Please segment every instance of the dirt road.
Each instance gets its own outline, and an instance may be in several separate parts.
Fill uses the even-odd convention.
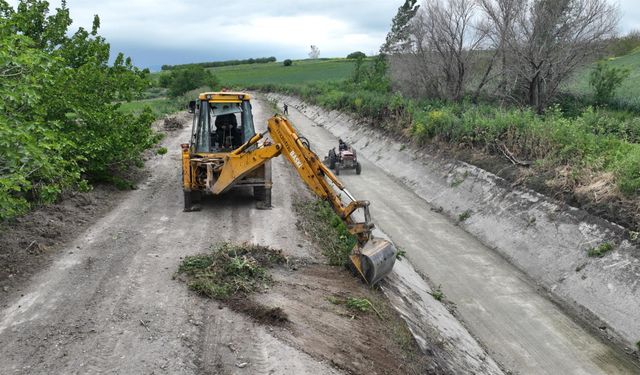
[[[325,300],[326,296],[345,291],[358,291],[362,284],[344,273],[313,265],[301,273],[278,271],[272,292],[255,297],[265,303],[286,305],[294,329],[263,326],[216,303],[197,296],[172,277],[182,257],[206,250],[212,243],[223,241],[251,241],[283,249],[287,255],[314,261],[314,248],[297,229],[292,203],[296,192],[305,190],[293,171],[281,158],[273,162],[274,183],[273,210],[256,210],[249,193],[240,191],[221,199],[204,201],[202,212],[183,213],[179,174],[179,144],[187,139],[188,127],[165,139],[169,154],[149,161],[151,176],[108,214],[66,246],[50,267],[34,276],[28,285],[8,292],[0,310],[0,374],[103,373],[126,374],[222,373],[253,374],[326,374],[357,373],[409,373],[402,365],[409,362],[394,351],[392,334],[377,330],[375,321],[352,319]],[[631,368],[537,293],[517,271],[450,222],[432,212],[426,204],[365,160],[363,176],[342,176],[356,196],[371,200],[376,223],[408,252],[410,260],[433,279],[458,306],[459,313],[473,331],[506,367],[519,373],[629,373]],[[312,141],[312,147],[322,153],[337,142],[330,134],[292,110],[292,120]],[[263,127],[272,110],[260,101],[254,102],[255,123]],[[428,372],[441,373],[436,364]],[[378,339],[386,334],[389,342]]]
[[[271,367],[282,369],[281,361],[287,360],[288,369],[294,372],[333,373],[331,368],[275,339],[249,320],[226,309],[220,309],[187,291],[184,285],[171,279],[181,258],[207,249],[210,243],[235,238],[239,241],[267,241],[275,246],[295,249],[302,241],[292,229],[296,219],[285,213],[292,200],[281,188],[274,193],[280,205],[271,211],[255,211],[252,199],[211,202],[212,209],[191,215],[182,212],[182,195],[179,184],[179,144],[187,139],[189,128],[167,138],[168,154],[150,161],[152,176],[105,217],[80,236],[64,250],[64,254],[47,270],[39,275],[0,312],[0,374],[99,373],[141,374],[158,373],[195,373],[221,361],[259,363],[259,371],[268,372]],[[225,355],[217,346],[224,344],[211,341],[205,331],[212,331],[223,342],[238,348],[237,358],[210,358]],[[286,171],[276,168],[274,172],[283,184],[294,182]],[[253,340],[243,339],[242,331],[253,331]],[[203,351],[201,346],[216,347],[215,351]],[[260,112],[256,118],[264,120]]]
[[[372,201],[371,209],[375,223],[400,247],[407,251],[407,256],[417,270],[427,275],[435,285],[441,285],[446,296],[457,305],[458,314],[468,327],[487,347],[490,354],[506,368],[516,373],[527,374],[619,374],[640,373],[640,369],[575,322],[558,307],[539,293],[523,274],[505,260],[439,213],[405,187],[402,183],[391,178],[369,160],[361,159],[363,173],[359,176],[344,170],[340,177],[356,197]],[[327,130],[319,126],[289,105],[290,118],[298,130],[311,141],[311,147],[318,153],[323,154],[337,145],[337,139]]]
[[[201,212],[183,213],[179,161],[179,144],[187,140],[190,129],[186,127],[168,136],[164,145],[170,150],[167,155],[156,157],[146,164],[152,175],[137,189],[127,194],[115,208],[64,248],[48,268],[36,274],[28,284],[3,294],[0,316],[0,374],[227,374],[309,374],[374,373],[408,372],[392,336],[382,341],[378,337],[390,336],[368,317],[355,320],[327,301],[327,296],[346,291],[369,293],[362,284],[342,270],[314,264],[297,271],[280,271],[274,276],[277,282],[270,293],[255,297],[263,302],[284,306],[292,324],[284,328],[264,326],[217,303],[197,296],[172,276],[183,257],[205,251],[214,243],[224,241],[249,241],[282,249],[285,254],[312,263],[317,258],[316,250],[296,228],[296,218],[292,204],[297,192],[305,190],[294,171],[282,160],[273,161],[274,186],[272,210],[257,210],[250,192],[238,191],[220,199],[205,200]],[[265,127],[270,110],[256,102],[253,112],[257,126]]]

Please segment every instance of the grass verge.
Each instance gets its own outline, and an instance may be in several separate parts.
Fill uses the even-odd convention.
[[[323,244],[322,248],[322,252],[328,259],[330,265],[339,266],[344,266],[348,264],[350,255],[353,248],[356,244],[356,238],[348,230],[346,226],[333,210],[327,202],[316,200],[314,201],[299,201],[294,203],[294,208],[299,218],[298,227],[305,233],[310,236],[313,242]]]

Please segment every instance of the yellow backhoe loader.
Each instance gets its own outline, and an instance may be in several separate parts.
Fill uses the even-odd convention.
[[[356,236],[357,242],[350,256],[352,270],[370,284],[375,284],[392,270],[396,256],[396,248],[388,241],[373,237],[372,232],[374,226],[371,222],[368,201],[356,200],[345,187],[309,148],[309,142],[298,134],[286,118],[277,115],[268,119],[268,131],[255,134],[249,94],[236,92],[210,92],[200,94],[195,106],[191,142],[182,146],[183,184],[185,211],[194,210],[194,206],[203,194],[221,194],[232,188],[244,186],[252,187],[260,209],[271,206],[271,159],[282,154],[294,167],[307,186],[320,198],[329,202],[336,213],[346,224],[350,232]],[[357,211],[363,212],[364,221],[358,221],[354,216]],[[342,198],[340,192],[344,193],[346,204]],[[271,140],[265,138],[269,133]]]

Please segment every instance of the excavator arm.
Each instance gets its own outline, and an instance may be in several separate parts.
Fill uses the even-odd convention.
[[[396,250],[390,242],[383,239],[373,238],[372,233],[374,226],[371,222],[368,201],[356,200],[330,170],[321,162],[316,154],[310,150],[305,139],[300,137],[287,119],[276,115],[268,120],[268,129],[265,133],[257,134],[244,144],[227,155],[221,168],[219,177],[212,187],[214,194],[226,191],[237,181],[269,160],[282,154],[292,164],[303,181],[319,198],[328,201],[336,213],[345,223],[350,232],[357,237],[357,243],[350,256],[351,264],[354,270],[370,284],[375,284],[391,271],[395,262]],[[357,221],[354,217],[354,212],[362,210],[365,221]],[[271,135],[273,143],[265,142],[261,145],[256,146],[267,134]],[[341,198],[340,192],[345,194],[350,203],[345,204]]]

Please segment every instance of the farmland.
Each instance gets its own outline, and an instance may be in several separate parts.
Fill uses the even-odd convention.
[[[640,85],[638,84],[640,81],[640,50],[636,50],[630,54],[618,57],[612,57],[607,59],[607,64],[615,67],[628,69],[630,73],[629,77],[625,80],[617,91],[615,96],[614,101],[630,107],[640,108]],[[593,66],[590,65],[577,72],[572,81],[568,83],[567,90],[571,93],[579,95],[589,95],[593,92],[589,84],[589,74]]]
[[[213,72],[221,81],[225,85],[235,87],[241,87],[259,84],[300,84],[312,82],[344,80],[350,76],[356,63],[352,60],[342,59],[328,59],[326,60],[298,60],[294,61],[292,66],[284,67],[282,62],[259,64],[229,66],[216,68],[210,68]]]

